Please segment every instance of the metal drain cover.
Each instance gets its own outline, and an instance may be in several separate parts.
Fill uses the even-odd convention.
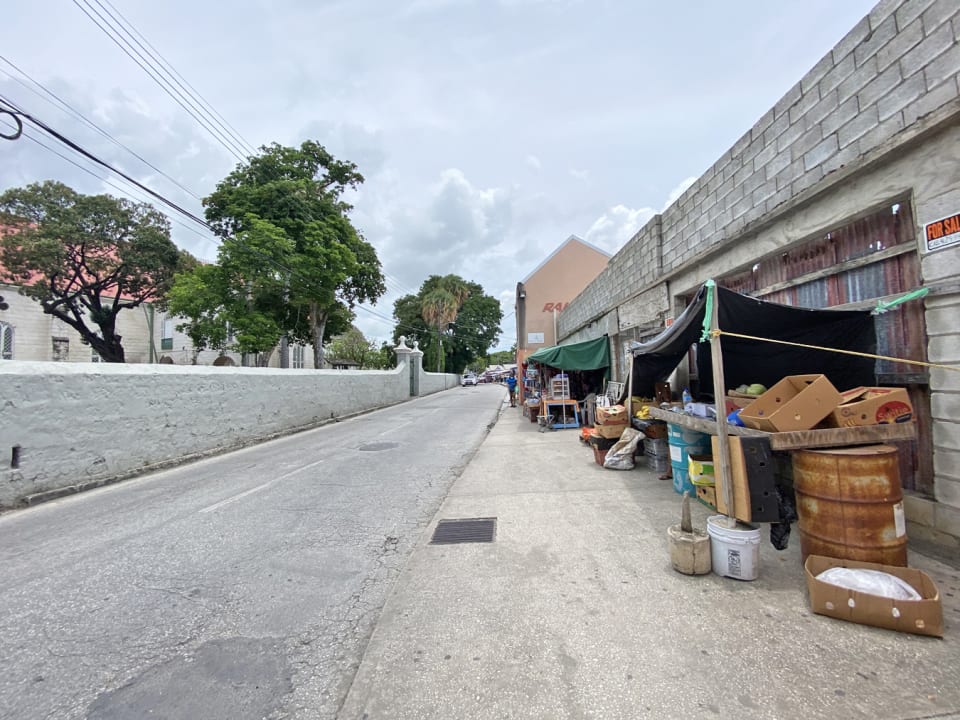
[[[496,525],[496,518],[473,518],[470,519],[440,520],[437,525],[430,544],[484,543],[493,542]]]

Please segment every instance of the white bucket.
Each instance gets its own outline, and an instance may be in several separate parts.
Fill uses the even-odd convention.
[[[711,556],[713,572],[719,575],[747,581],[756,579],[758,575],[760,548],[760,529],[753,526],[738,522],[734,528],[727,527],[728,518],[723,515],[714,515],[707,518],[707,532],[711,539]]]

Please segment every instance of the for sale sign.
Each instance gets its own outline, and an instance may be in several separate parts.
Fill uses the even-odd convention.
[[[950,246],[960,244],[960,212],[951,216],[926,224],[924,228],[924,232],[927,252],[940,249]]]

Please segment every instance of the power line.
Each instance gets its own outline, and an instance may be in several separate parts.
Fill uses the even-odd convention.
[[[12,101],[0,94],[0,101],[12,109],[6,110],[0,106],[0,110],[12,115],[16,119],[21,118],[25,119],[87,159],[117,175],[129,183],[212,232],[212,228],[203,220],[94,155],[41,121],[25,112]],[[423,328],[402,323],[375,311],[360,303],[353,306],[391,324],[395,327],[406,328],[418,333],[425,333],[430,336],[443,335],[464,339],[463,335],[453,332],[448,334],[440,333],[435,329],[428,326]],[[313,284],[306,278],[263,252],[247,247],[238,239],[240,246],[262,258],[270,265],[284,272],[291,278],[296,277],[305,280],[308,288]],[[28,134],[29,139],[77,167],[123,192],[124,190]],[[461,325],[461,327],[479,330],[477,326]]]
[[[67,138],[43,122],[25,112],[21,108],[4,96],[0,94],[0,100],[12,108],[18,116],[27,120],[73,150],[133,184],[156,199],[188,218],[214,232],[204,220],[136,180],[83,148],[73,141]]]
[[[109,0],[103,0],[135,36],[141,39],[152,52],[152,56],[159,60],[160,64],[185,92],[200,102],[202,107],[208,111],[208,116],[219,120],[219,126],[230,131],[231,137],[239,141],[244,149],[251,155],[256,154],[256,149],[214,108],[210,102],[197,91],[147,39],[143,34],[139,32],[127,18],[123,16]],[[104,4],[99,0],[95,0],[102,8]]]
[[[143,70],[173,99],[195,120],[222,146],[240,162],[245,160],[245,151],[227,137],[223,132],[218,130],[196,114],[193,104],[179,93],[167,79],[158,76],[150,62],[126,40],[114,34],[113,26],[94,8],[89,8],[104,24],[99,21],[81,4],[80,0],[73,0],[74,4],[132,60]]]
[[[80,164],[36,138],[29,132],[24,132],[23,136],[52,153],[118,191],[130,197],[130,192],[106,178],[96,173],[92,170]],[[163,213],[169,220],[218,248],[217,242],[212,238],[204,235],[195,229],[189,226],[166,213]]]
[[[125,150],[146,165],[194,198],[200,200],[200,196],[163,171],[130,148],[115,138],[81,113],[64,100],[36,80],[1,54],[0,59],[28,79],[48,95],[53,98],[72,115],[83,122],[117,146]],[[55,105],[52,101],[44,97],[34,89],[12,74],[0,67],[3,73],[25,88],[50,104]]]

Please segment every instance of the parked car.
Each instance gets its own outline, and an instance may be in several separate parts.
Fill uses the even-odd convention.
[[[471,373],[467,373],[462,376],[461,381],[461,386],[477,386],[477,376]]]

